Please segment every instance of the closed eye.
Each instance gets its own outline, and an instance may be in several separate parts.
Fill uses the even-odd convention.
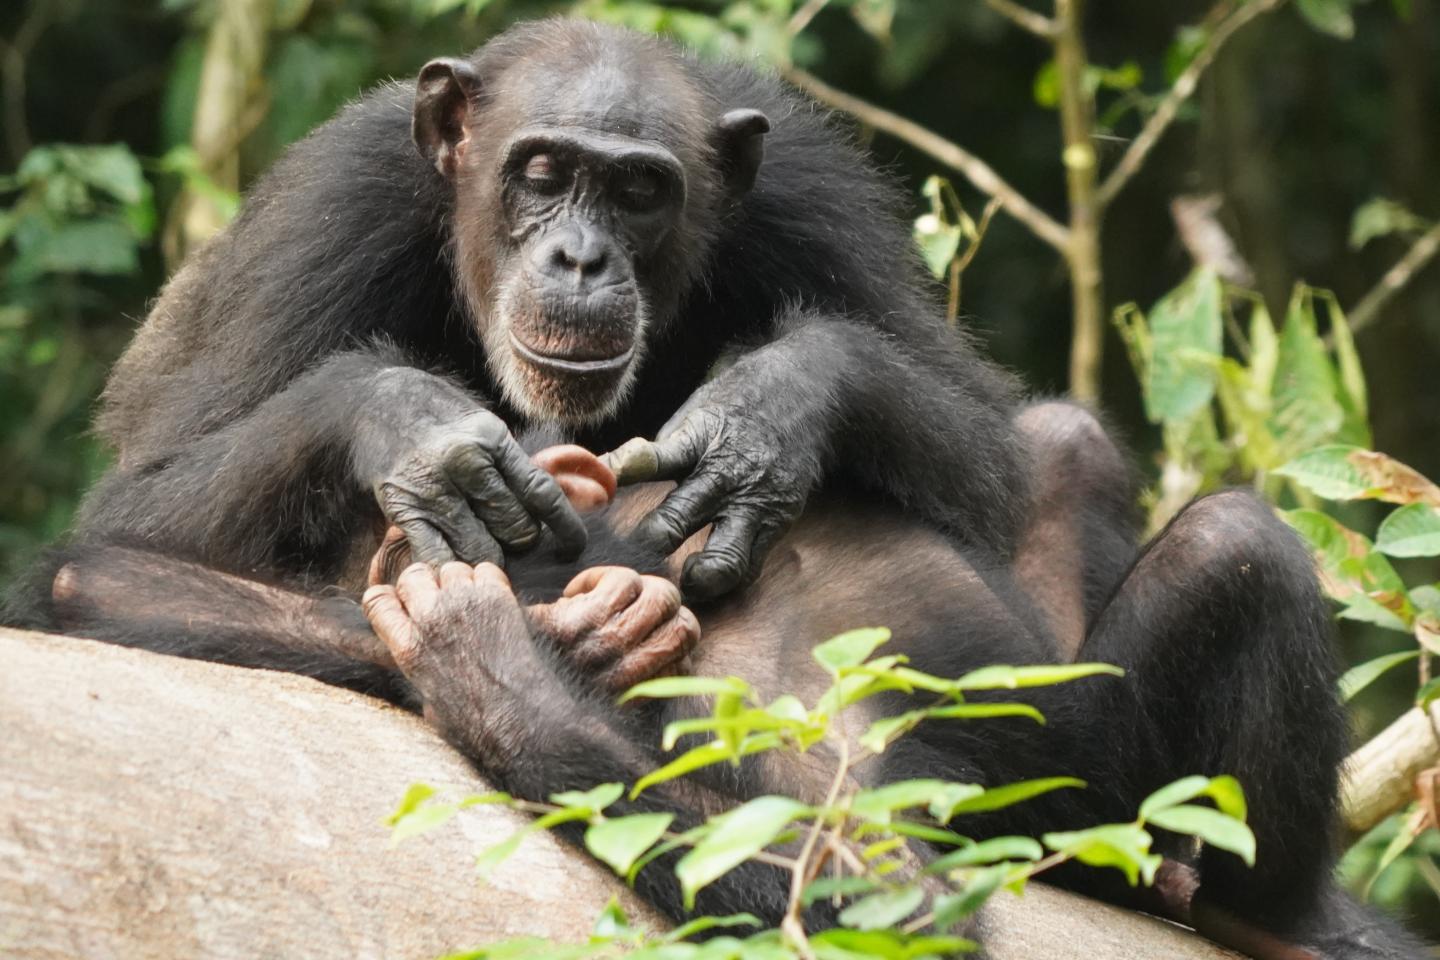
[[[563,175],[559,164],[550,153],[537,153],[529,158],[522,170],[522,176],[527,186],[539,193],[552,193],[560,189],[563,184]]]
[[[664,175],[652,169],[641,168],[627,170],[618,175],[613,187],[615,193],[620,203],[626,208],[635,212],[646,212],[656,209],[664,204],[668,198],[667,184]]]

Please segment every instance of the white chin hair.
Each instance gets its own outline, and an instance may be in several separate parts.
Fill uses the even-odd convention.
[[[585,409],[578,409],[555,394],[560,391],[537,389],[536,376],[524,370],[510,343],[511,318],[514,310],[513,284],[507,283],[499,291],[489,323],[485,325],[483,337],[488,366],[505,400],[529,421],[578,428],[599,424],[613,415],[630,395],[639,369],[644,359],[645,339],[649,318],[648,306],[643,296],[638,299],[635,323],[635,353],[616,386]]]

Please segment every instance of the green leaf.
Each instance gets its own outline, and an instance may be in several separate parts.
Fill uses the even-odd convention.
[[[1025,688],[1058,684],[1100,675],[1123,676],[1125,672],[1117,667],[1106,664],[1054,664],[1054,665],[1020,666],[993,665],[981,668],[966,674],[957,680],[953,685],[956,690],[964,691]]]
[[[876,753],[882,753],[888,745],[922,721],[927,716],[928,710],[914,710],[903,714],[882,718],[873,722],[859,739],[860,745]]]
[[[1351,457],[1361,449],[1350,445],[1331,444],[1310,450],[1275,470],[1276,475],[1287,477],[1320,496],[1332,500],[1348,500],[1364,498],[1370,489],[1368,479]]]
[[[873,892],[880,885],[876,880],[869,877],[857,875],[847,875],[836,877],[823,877],[810,883],[802,893],[801,901],[805,907],[817,901],[837,896],[844,897]]]
[[[972,843],[969,839],[954,832],[927,824],[901,820],[892,820],[882,828],[901,835],[921,839],[933,844],[952,846],[964,846]]]
[[[458,805],[433,803],[419,808],[395,820],[390,839],[391,846],[397,845],[405,840],[421,835],[437,828],[450,820],[458,811]]]
[[[1390,669],[1402,663],[1415,659],[1419,656],[1419,650],[1410,650],[1378,657],[1360,664],[1350,669],[1340,678],[1338,686],[1341,699],[1347,702],[1363,689]]]
[[[897,810],[931,805],[937,798],[945,798],[956,785],[937,779],[913,779],[891,783],[880,787],[858,791],[851,800],[850,811],[854,816],[874,822],[888,822],[892,813]],[[972,789],[971,785],[957,785]]]
[[[1242,787],[1237,779],[1227,774],[1211,778],[1197,775],[1183,778],[1157,790],[1144,800],[1139,809],[1139,819],[1148,821],[1157,813],[1202,796],[1211,798],[1222,813],[1243,820],[1247,814],[1247,805]]]
[[[667,699],[702,696],[715,696],[726,694],[742,697],[748,695],[751,689],[748,683],[736,677],[717,678],[690,676],[678,676],[661,678],[642,682],[630,688],[620,699],[621,703],[638,698]]]
[[[733,759],[737,753],[723,742],[714,741],[688,751],[673,761],[639,779],[631,789],[630,795],[633,799],[650,786],[671,780],[707,766]],[[780,743],[777,736],[775,742]]]
[[[1315,29],[1342,39],[1351,39],[1354,34],[1354,22],[1351,13],[1352,0],[1296,0],[1296,5],[1300,13]]]
[[[1004,836],[988,839],[948,853],[927,864],[925,872],[942,873],[954,869],[1014,860],[1035,861],[1043,856],[1043,847],[1032,838],[1016,836]]]
[[[604,783],[584,792],[576,791],[567,791],[551,795],[550,802],[558,806],[577,810],[598,812],[603,810],[622,796],[624,791],[623,785],[619,783]]]
[[[477,806],[490,805],[507,805],[512,803],[513,798],[510,794],[498,791],[479,794],[471,794],[464,797],[458,805],[461,810]]]
[[[437,793],[436,788],[424,782],[414,782],[408,787],[396,808],[386,819],[386,824],[392,826],[405,816],[416,810],[425,801]]]
[[[1440,696],[1440,677],[1435,677],[1419,688],[1416,693],[1415,700],[1415,705],[1423,710],[1427,710]]]
[[[1424,557],[1440,555],[1440,509],[1425,503],[1414,503],[1400,507],[1387,516],[1378,529],[1375,546],[1380,551],[1393,557]]]
[[[586,848],[595,856],[610,866],[619,875],[624,875],[636,859],[660,839],[673,820],[673,815],[666,813],[647,813],[604,820],[589,826],[584,837]]]
[[[809,723],[809,714],[803,703],[796,696],[785,694],[778,697],[764,708],[765,712],[776,719],[796,723]]]
[[[1345,420],[1335,371],[1324,343],[1318,333],[1313,293],[1307,288],[1298,284],[1290,302],[1280,340],[1275,377],[1273,383],[1273,412],[1269,428],[1282,448],[1282,456],[1287,458],[1323,443],[1333,441]]]
[[[476,863],[477,870],[482,879],[486,877],[497,867],[517,851],[521,844],[532,828],[528,827],[517,831],[505,840],[486,849],[477,856]]]
[[[1349,322],[1337,299],[1331,293],[1322,293],[1329,309],[1331,335],[1338,369],[1340,391],[1338,395],[1347,417],[1337,440],[1371,446],[1372,439],[1369,424],[1368,388]]]
[[[128,275],[139,270],[138,249],[135,236],[124,221],[117,219],[93,219],[65,223],[46,233],[22,251],[23,257],[17,259],[15,273],[30,276],[43,273],[85,273],[97,275]]]
[[[1210,808],[1191,805],[1180,805],[1154,812],[1148,819],[1151,824],[1174,832],[1191,835],[1199,838],[1207,844],[1236,854],[1242,858],[1247,865],[1253,866],[1255,859],[1255,838],[1249,827],[1242,821]]]
[[[840,927],[836,927],[810,936],[810,943],[818,960],[923,960],[977,950],[979,945],[959,937],[911,936],[891,930],[871,930],[865,931]],[[787,953],[786,958],[799,955]],[[744,960],[751,960],[750,956],[744,956]]]
[[[728,928],[740,926],[762,927],[763,923],[758,917],[748,912],[718,917],[712,916],[702,916],[683,924],[666,934],[662,939],[667,942],[677,942],[685,940],[696,934],[719,928]]]
[[[914,238],[932,275],[938,279],[944,277],[959,248],[963,233],[958,225],[946,223],[934,213],[926,213],[917,218],[914,224]]]
[[[862,628],[843,633],[815,647],[812,652],[813,659],[833,676],[838,676],[841,670],[857,666],[866,661],[878,647],[890,640],[891,634],[887,628]]]
[[[1148,319],[1151,341],[1151,361],[1145,394],[1147,411],[1152,422],[1159,423],[1184,420],[1211,402],[1214,396],[1214,371],[1204,360],[1221,356],[1223,335],[1222,290],[1218,276],[1210,269],[1197,269],[1178,287],[1154,305]]]
[[[1173,84],[1204,47],[1210,36],[1210,31],[1200,26],[1182,26],[1177,31],[1176,37],[1166,52],[1164,61],[1167,84]]]
[[[960,800],[950,805],[941,816],[939,811],[932,811],[943,824],[958,815],[987,812],[1007,807],[1059,789],[1082,788],[1086,786],[1085,781],[1070,777],[1053,777],[1019,782],[984,790],[979,794]]]
[[[617,897],[612,896],[597,918],[591,933],[591,940],[609,940],[630,935],[634,932],[629,919]]]
[[[839,915],[839,922],[848,927],[864,930],[873,930],[895,926],[916,911],[924,901],[925,893],[921,887],[910,887],[871,895],[846,907]]]
[[[1275,376],[1279,361],[1279,337],[1270,314],[1263,302],[1257,301],[1251,305],[1249,332],[1251,353],[1249,367],[1252,385],[1256,392],[1267,399],[1272,395]]]
[[[1008,717],[1019,717],[1032,720],[1042,725],[1046,722],[1044,716],[1031,705],[1020,703],[962,703],[930,708],[924,712],[928,718],[939,719],[988,719]]]
[[[111,145],[80,147],[66,147],[66,167],[72,174],[124,204],[141,204],[149,197],[150,187],[144,176],[139,162],[126,145]]]
[[[1349,242],[1352,249],[1358,250],[1375,238],[1396,233],[1410,233],[1424,230],[1429,226],[1426,221],[1401,205],[1389,199],[1377,197],[1369,201],[1356,210],[1352,219]]]
[[[710,821],[711,829],[675,866],[675,874],[681,883],[687,908],[692,908],[696,892],[765,848],[794,820],[810,814],[811,808],[792,799],[775,796],[764,796],[751,801]]]
[[[1397,504],[1426,503],[1440,508],[1440,488],[1413,468],[1384,454],[1348,445],[1326,445],[1305,453],[1275,471],[1278,475],[1287,476],[1323,497],[1336,500],[1375,499]]]
[[[1161,856],[1149,853],[1153,837],[1137,824],[1112,824],[1079,831],[1052,833],[1042,836],[1042,842],[1051,850],[1071,856],[1085,864],[1098,867],[1111,867],[1121,870],[1132,887],[1143,877],[1147,885],[1153,882],[1154,876],[1162,861]]]
[[[935,926],[943,930],[948,929],[975,913],[992,894],[1011,881],[1015,873],[1015,867],[1007,862],[973,870],[965,879],[963,888],[957,893],[935,897],[934,906]]]

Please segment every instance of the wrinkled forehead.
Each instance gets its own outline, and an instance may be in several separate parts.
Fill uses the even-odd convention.
[[[588,58],[579,50],[552,57],[537,57],[508,71],[503,83],[507,93],[522,105],[528,126],[578,127],[599,133],[656,142],[679,152],[703,136],[704,122],[699,99],[685,74],[663,56],[647,62],[636,58]]]

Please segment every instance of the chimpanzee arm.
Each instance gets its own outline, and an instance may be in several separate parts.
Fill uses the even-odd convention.
[[[724,593],[755,574],[770,545],[800,513],[810,493],[824,480],[838,477],[894,500],[957,539],[1004,557],[1013,549],[1024,499],[1020,446],[1010,420],[1011,398],[998,372],[968,353],[945,329],[901,337],[870,324],[817,311],[794,310],[782,319],[775,339],[745,355],[705,386],[660,430],[658,443],[629,448],[616,460],[627,482],[650,475],[684,481],[642,525],[642,536],[668,550],[713,518],[715,524],[705,550],[687,563],[684,583],[688,596],[703,600]]]
[[[289,557],[305,557],[308,575],[328,579],[359,524],[375,522],[374,498],[388,519],[405,530],[418,557],[437,562],[453,556],[500,559],[498,541],[514,548],[533,542],[543,519],[570,550],[584,545],[585,529],[552,478],[531,463],[500,420],[473,397],[445,379],[407,365],[392,351],[377,349],[336,354],[234,422],[176,447],[168,454],[111,471],[88,500],[79,527],[86,534],[122,535],[231,569],[277,572]]]

